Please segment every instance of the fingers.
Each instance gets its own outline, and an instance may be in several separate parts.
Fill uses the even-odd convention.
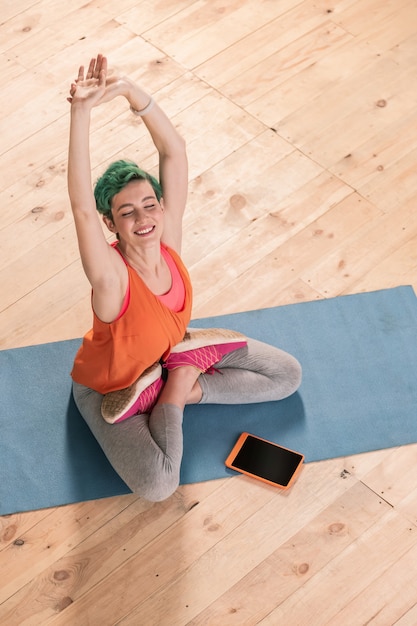
[[[98,54],[97,56],[96,65],[95,72],[96,70],[96,77],[98,78],[103,68],[103,62],[105,62],[105,59],[102,54]]]
[[[94,77],[95,63],[96,62],[95,58],[92,58],[90,61],[89,66],[87,72],[86,78],[89,79],[93,78]]]
[[[107,75],[107,58],[98,53],[97,57],[90,60],[86,75],[84,66],[82,64],[79,68],[77,77],[70,87],[70,95],[67,99],[71,104],[76,92],[78,84],[89,80],[101,87],[105,87]]]
[[[107,70],[107,59],[102,54],[98,54],[96,58],[92,58],[90,61],[87,73],[86,78],[89,79],[93,78],[98,79],[102,70]]]
[[[76,92],[77,84],[76,84],[79,79],[76,79],[76,81],[70,84],[70,94],[68,98],[67,96],[67,101],[70,103],[72,103],[74,96]],[[80,76],[80,71],[79,74]]]
[[[106,57],[102,57],[101,62],[99,76],[99,84],[100,86],[106,83],[107,73],[107,61]]]

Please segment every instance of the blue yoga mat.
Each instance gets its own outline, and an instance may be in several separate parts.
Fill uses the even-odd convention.
[[[248,431],[304,453],[307,462],[417,442],[417,299],[411,287],[398,288],[198,320],[191,324],[197,327],[225,327],[234,329],[287,350],[299,359],[303,367],[303,381],[299,391],[288,399],[278,402],[236,406],[208,405],[186,407],[184,419],[184,455],[181,474],[182,484],[224,477],[234,473],[224,467],[225,458],[241,432]],[[80,343],[78,339],[9,350],[0,352],[1,433],[0,442],[0,514],[4,514],[129,493],[129,489],[113,470],[74,405],[69,374],[75,353]]]

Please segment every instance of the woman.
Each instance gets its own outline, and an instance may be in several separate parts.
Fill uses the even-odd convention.
[[[108,75],[106,58],[99,55],[91,60],[86,75],[81,65],[76,81],[70,87],[71,117],[68,168],[68,188],[84,270],[92,288],[93,328],[86,335],[75,359],[72,373],[74,398],[80,411],[114,468],[130,488],[148,500],[156,501],[166,499],[178,487],[182,452],[182,422],[184,405],[196,403],[232,404],[279,400],[292,394],[300,384],[301,368],[292,355],[234,332],[225,330],[187,331],[191,313],[192,293],[189,275],[181,260],[182,219],[187,197],[188,174],[185,143],[166,116],[153,99],[127,77]],[[98,181],[93,192],[90,170],[89,139],[91,109],[118,96],[125,97],[132,113],[142,118],[159,154],[159,182],[130,161],[118,161],[110,166]],[[113,245],[107,243],[96,211],[102,214],[105,225],[118,239]]]

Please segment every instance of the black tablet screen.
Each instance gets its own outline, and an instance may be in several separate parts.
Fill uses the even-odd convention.
[[[285,449],[271,443],[258,439],[254,437],[248,436],[233,462],[233,467],[250,473],[282,486],[287,486],[303,458],[301,454]]]

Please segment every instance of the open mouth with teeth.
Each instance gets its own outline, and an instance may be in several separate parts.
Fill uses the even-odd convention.
[[[134,231],[136,236],[137,235],[140,236],[145,236],[151,233],[155,228],[155,226],[150,226]]]

